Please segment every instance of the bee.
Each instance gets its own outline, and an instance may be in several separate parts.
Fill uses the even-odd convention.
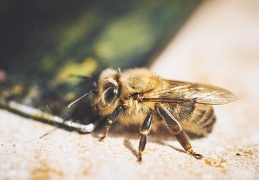
[[[104,129],[104,134],[98,141],[103,141],[107,136],[111,125],[117,121],[124,125],[136,124],[140,126],[140,137],[138,151],[138,161],[142,162],[142,154],[145,148],[147,142],[147,138],[150,131],[157,131],[162,124],[166,125],[169,132],[174,135],[186,152],[197,159],[201,159],[203,156],[195,152],[192,148],[186,132],[189,132],[195,135],[200,135],[204,136],[211,132],[216,120],[212,105],[219,105],[228,103],[237,99],[230,91],[221,88],[209,85],[171,80],[164,79],[144,68],[129,69],[124,71],[116,70],[110,68],[103,71],[99,77],[97,89],[89,92],[73,102],[69,106],[86,96],[90,94],[94,94],[93,105],[100,115],[108,117]]]

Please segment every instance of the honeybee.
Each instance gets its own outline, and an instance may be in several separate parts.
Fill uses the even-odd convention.
[[[127,69],[121,73],[120,70],[108,69],[104,70],[99,77],[97,89],[87,93],[69,105],[70,106],[87,95],[94,94],[93,105],[100,115],[104,116],[108,116],[103,135],[98,141],[103,141],[107,136],[110,128],[113,123],[119,120],[123,125],[138,124],[140,127],[140,136],[138,152],[138,161],[142,162],[142,154],[146,145],[148,135],[150,131],[156,131],[160,125],[165,124],[169,132],[174,135],[186,152],[197,159],[201,159],[203,156],[193,151],[187,135],[185,132],[189,132],[196,135],[206,135],[211,132],[216,119],[212,105],[216,105],[225,104],[236,100],[236,97],[229,91],[218,87],[202,84],[170,80],[164,79],[144,68]]]

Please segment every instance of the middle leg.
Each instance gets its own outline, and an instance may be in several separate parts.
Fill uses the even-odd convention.
[[[150,131],[153,118],[153,116],[152,112],[150,112],[145,119],[140,130],[141,138],[140,136],[139,147],[138,158],[138,162],[141,162],[142,160],[142,152],[144,151],[147,140],[147,136]]]

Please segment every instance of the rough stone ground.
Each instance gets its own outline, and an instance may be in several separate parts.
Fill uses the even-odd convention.
[[[84,135],[59,129],[40,139],[43,134],[53,129],[53,126],[45,124],[13,114],[4,110],[0,110],[0,179],[129,179],[237,179],[259,179],[259,92],[259,2],[255,0],[238,0],[218,1],[205,1],[165,50],[151,66],[151,70],[166,78],[206,83],[224,87],[235,93],[239,98],[236,102],[226,105],[215,107],[217,121],[213,133],[205,138],[191,140],[193,148],[205,156],[202,160],[197,160],[183,152],[178,142],[166,133],[158,134],[151,133],[143,158],[143,164],[136,163],[136,152],[138,145],[138,129],[129,131],[120,130],[115,127],[104,143],[98,143],[99,132],[92,134]]]

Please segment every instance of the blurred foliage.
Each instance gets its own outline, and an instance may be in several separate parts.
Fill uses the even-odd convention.
[[[0,35],[1,42],[0,47],[0,99],[6,101],[14,100],[27,105],[39,108],[46,111],[65,117],[71,116],[78,119],[83,119],[88,112],[84,112],[88,104],[78,105],[76,109],[64,111],[67,103],[82,94],[94,88],[93,83],[98,75],[104,68],[111,67],[126,69],[124,68],[144,66],[157,55],[166,44],[199,4],[201,0],[162,0],[158,1],[138,0],[131,0],[125,1],[113,0],[107,1],[103,0],[91,1],[80,0],[72,2],[67,0],[57,1],[36,1],[30,0],[26,1],[11,0],[0,2],[0,18],[1,22]],[[80,77],[76,77],[73,75],[88,76],[93,76],[93,81]]]

